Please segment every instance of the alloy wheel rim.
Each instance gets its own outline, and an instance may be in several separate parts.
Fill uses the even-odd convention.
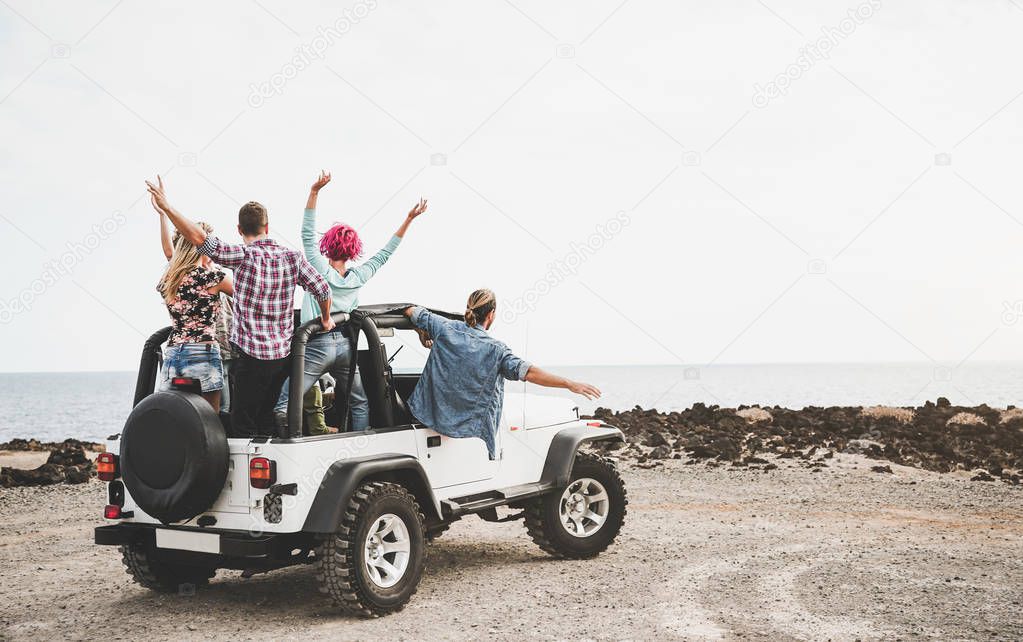
[[[382,588],[390,588],[400,581],[408,568],[411,547],[409,531],[403,520],[396,515],[389,513],[378,517],[368,531],[364,544],[364,563],[367,574],[373,583]]]
[[[602,527],[608,516],[610,505],[608,493],[603,485],[595,479],[589,478],[581,478],[570,483],[563,493],[560,502],[560,521],[565,530],[572,536],[582,538],[591,536]]]

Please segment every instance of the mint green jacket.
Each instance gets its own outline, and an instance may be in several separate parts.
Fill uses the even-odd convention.
[[[348,268],[343,276],[330,266],[328,259],[320,254],[315,229],[316,213],[314,209],[305,209],[301,231],[302,242],[305,256],[314,269],[324,277],[330,287],[332,302],[331,312],[350,312],[359,306],[359,291],[387,261],[400,244],[401,238],[395,236],[378,252],[360,265]],[[307,293],[304,297],[301,315],[302,324],[320,317],[319,304],[314,297]]]

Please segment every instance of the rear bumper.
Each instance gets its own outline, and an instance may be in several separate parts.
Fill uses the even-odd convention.
[[[218,532],[201,529],[172,529],[219,535],[219,554],[226,557],[239,558],[275,558],[288,553],[294,537],[292,534],[272,534],[254,535],[243,532]],[[116,524],[97,527],[94,532],[94,542],[98,545],[122,545],[151,542],[155,541],[156,526],[136,524]]]

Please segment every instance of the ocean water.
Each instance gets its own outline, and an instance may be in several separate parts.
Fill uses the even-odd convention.
[[[838,405],[918,405],[943,395],[959,405],[1023,406],[1023,364],[971,363],[960,366],[920,364],[800,364],[778,365],[717,365],[705,368],[687,368],[679,366],[614,366],[549,368],[557,373],[594,384],[602,390],[604,397],[596,403],[577,397],[581,411],[590,412],[598,406],[627,411],[637,405],[667,411],[684,409],[696,402],[732,407],[742,404],[778,405],[791,408]],[[0,374],[0,442],[16,437],[59,440],[71,437],[98,441],[119,431],[131,408],[135,378],[134,372],[112,373],[64,373]],[[528,385],[529,393],[571,396],[565,391],[552,391]],[[525,385],[510,382],[509,387]]]

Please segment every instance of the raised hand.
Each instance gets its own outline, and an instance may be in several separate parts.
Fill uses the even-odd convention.
[[[316,180],[311,187],[311,192],[317,192],[330,182],[332,177],[330,173],[325,170],[321,170],[319,176]]]
[[[419,202],[409,211],[408,216],[409,219],[413,219],[424,213],[427,209],[427,202],[425,199],[421,198]]]
[[[150,198],[151,205],[154,209],[161,217],[165,217],[165,211],[159,207],[154,196],[151,193]]]
[[[424,213],[427,208],[427,201],[421,198],[417,204],[409,211],[406,218],[402,223],[398,230],[394,233],[396,237],[403,238],[414,219]]]
[[[166,197],[164,185],[161,178],[158,174],[158,180],[156,185],[149,181],[145,181],[148,190],[151,196],[151,202],[153,203],[154,207],[161,211],[166,211],[170,207]]]

